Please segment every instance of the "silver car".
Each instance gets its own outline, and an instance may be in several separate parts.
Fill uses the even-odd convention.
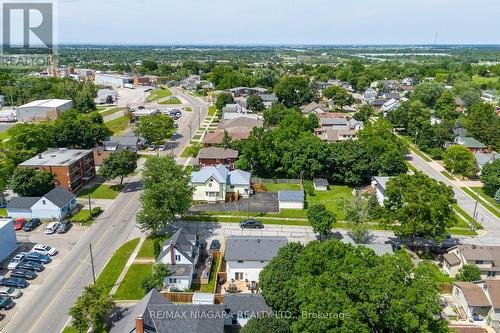
[[[22,296],[22,292],[20,290],[13,287],[0,287],[0,297],[9,297],[15,299],[16,299]]]

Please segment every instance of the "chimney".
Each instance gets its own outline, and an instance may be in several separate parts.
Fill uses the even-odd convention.
[[[170,263],[171,265],[175,265],[175,251],[174,247],[173,240],[170,240]]]
[[[144,333],[144,322],[143,317],[142,315],[138,315],[135,319],[135,323],[136,333]]]
[[[43,157],[41,153],[39,153],[38,156],[39,159],[43,159]]]
[[[491,145],[488,145],[488,153],[491,154],[492,150]]]

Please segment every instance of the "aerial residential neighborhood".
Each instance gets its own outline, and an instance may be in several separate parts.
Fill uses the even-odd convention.
[[[2,2],[3,26],[0,72],[0,332],[61,333],[226,333],[379,332],[486,333],[500,332],[500,62],[498,3],[484,0],[474,4],[463,2],[387,2],[255,1],[251,3],[222,1],[125,2],[44,0],[36,3]],[[35,29],[31,12],[38,12],[42,25]],[[12,19],[21,8],[24,20]]]

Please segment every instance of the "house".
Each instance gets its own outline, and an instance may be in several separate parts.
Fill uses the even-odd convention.
[[[385,196],[385,192],[387,184],[387,182],[393,177],[374,176],[376,177],[372,177],[371,187],[376,191],[376,196],[380,205],[384,205]]]
[[[122,145],[118,142],[110,141],[104,141],[102,146],[99,146],[92,149],[93,153],[94,161],[96,166],[101,166],[108,157],[112,154],[126,150],[132,153],[136,154],[138,150],[137,145],[133,146]]]
[[[287,190],[278,192],[279,210],[286,209],[295,209],[297,210],[304,209],[304,192],[301,190]]]
[[[360,244],[356,243],[349,235],[345,235],[340,241],[345,244],[350,244],[354,246],[362,246],[370,249],[374,251],[377,256],[382,256],[386,254],[392,255],[394,252],[391,244],[383,243],[378,243]]]
[[[239,152],[235,150],[217,147],[208,147],[200,150],[198,154],[194,163],[198,168],[202,168],[208,166],[215,166],[219,164],[223,164],[226,168],[230,169],[234,169],[234,165],[239,156]]]
[[[465,102],[458,96],[456,96],[455,99],[456,111],[459,112],[463,113],[465,110]]]
[[[378,99],[374,99],[376,100],[372,100],[368,103],[375,108],[373,109],[380,110],[384,104],[386,104],[386,101]]]
[[[455,144],[461,145],[467,147],[470,151],[474,153],[479,152],[483,152],[483,153],[487,151],[487,146],[472,137],[469,137],[457,136],[454,141]]]
[[[397,99],[392,98],[386,102],[381,106],[380,110],[386,113],[394,110],[398,108],[401,104]]]
[[[317,137],[324,141],[331,143],[333,142],[337,142],[349,140],[355,140],[357,137],[357,132],[353,130],[345,129],[333,129],[321,128],[319,129],[315,129],[315,133]]]
[[[207,147],[222,144],[224,139],[224,133],[226,130],[230,137],[232,142],[248,139],[253,128],[256,127],[263,128],[263,121],[260,119],[254,119],[240,116],[233,119],[228,119],[224,120],[220,123],[215,131],[207,134],[204,138],[202,142],[205,147]]]
[[[224,333],[224,321],[226,317],[225,305],[219,304],[174,304],[154,288],[138,303],[130,307],[124,309],[119,320],[113,323],[110,333]]]
[[[364,129],[364,124],[362,121],[358,121],[353,118],[348,120],[345,116],[338,116],[332,117],[331,114],[320,114],[319,119],[320,125],[321,127],[314,130],[315,135],[324,141],[329,142],[335,142],[356,139],[358,131]]]
[[[16,117],[19,122],[23,122],[34,123],[57,120],[61,115],[63,113],[73,107],[73,100],[55,99],[46,99],[44,100],[37,100],[23,105],[16,108]]]
[[[77,208],[76,196],[68,190],[57,185],[56,187],[43,196],[41,197],[13,197],[7,204],[7,212],[10,217],[15,218],[21,218],[28,219],[32,218],[45,219],[59,221],[65,218]]]
[[[273,94],[263,94],[261,96],[263,103],[267,110],[268,109],[272,107],[272,106],[278,102],[278,98]]]
[[[315,190],[320,191],[324,191],[328,190],[328,188],[329,184],[327,179],[321,178],[316,178],[314,179],[313,180],[313,185]]]
[[[193,200],[197,201],[216,202],[225,201],[229,199],[234,199],[236,200],[240,197],[248,197],[251,191],[250,184],[250,173],[238,169],[230,171],[223,165],[219,164],[220,165],[204,167],[199,171],[191,173],[191,184],[194,188],[193,196]]]
[[[51,148],[19,164],[18,167],[23,167],[32,168],[36,170],[45,170],[55,174],[57,183],[61,186],[69,190],[74,192],[81,188],[84,184],[88,183],[96,175],[95,164],[92,150],[81,150],[62,148]]]
[[[17,246],[17,242],[16,233],[14,229],[13,220],[12,218],[0,218],[0,263],[7,258],[16,250]]]
[[[443,255],[442,264],[443,271],[451,277],[455,277],[462,266],[468,264],[476,265],[481,270],[481,278],[484,279],[488,278],[491,279],[500,278],[500,246],[488,246],[463,244],[456,246],[450,248],[447,253]]]
[[[452,292],[452,297],[459,307],[459,311],[463,313],[468,318],[477,321],[483,320],[489,316],[492,308],[492,305],[482,285],[471,282],[454,282]]]
[[[343,117],[321,117],[321,115],[319,116],[319,120],[320,126],[323,128],[338,129],[346,129],[348,126],[348,122],[347,118]]]
[[[400,95],[398,93],[390,92],[385,92],[382,94],[382,98],[389,100],[393,99],[398,100],[400,99]]]
[[[492,152],[476,152],[474,153],[479,170],[482,170],[487,164],[491,163],[497,159],[500,158],[500,154],[494,151],[490,151]]]
[[[364,102],[367,103],[371,101],[376,99],[378,95],[378,93],[375,89],[371,88],[369,88],[365,90],[362,97]]]
[[[237,88],[232,88],[227,90],[234,96],[232,97],[247,97],[251,95],[261,95],[267,92],[267,88],[251,87],[235,87]]]
[[[277,237],[255,236],[229,236],[227,239],[224,257],[226,262],[227,281],[234,281],[242,280],[252,282],[259,282],[259,275],[262,270],[269,262],[273,258],[277,255],[279,249],[287,244],[288,241],[286,237],[276,236]]]
[[[326,113],[330,112],[330,110],[326,105],[317,103],[318,102],[312,102],[308,104],[301,106],[300,109],[303,115],[307,116],[312,113],[319,114]]]
[[[259,116],[256,114],[252,114],[250,110],[240,104],[236,103],[232,104],[227,104],[222,110],[223,119],[228,120],[243,117],[254,119],[259,119]]]
[[[224,296],[224,304],[227,315],[225,322],[225,327],[232,327],[240,328],[246,325],[249,320],[254,317],[258,318],[267,317],[273,315],[272,307],[268,306],[264,298],[261,294],[237,293],[226,293]]]
[[[185,290],[191,287],[192,280],[195,274],[195,268],[198,263],[200,251],[198,243],[195,236],[186,234],[183,228],[179,228],[169,239],[164,242],[162,250],[156,262],[168,265],[168,268],[170,275],[164,279],[164,286],[172,290]]]

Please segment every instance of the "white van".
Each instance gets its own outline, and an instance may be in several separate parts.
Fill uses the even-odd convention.
[[[54,234],[59,226],[59,222],[51,222],[50,225],[49,223],[45,229],[45,234]]]

